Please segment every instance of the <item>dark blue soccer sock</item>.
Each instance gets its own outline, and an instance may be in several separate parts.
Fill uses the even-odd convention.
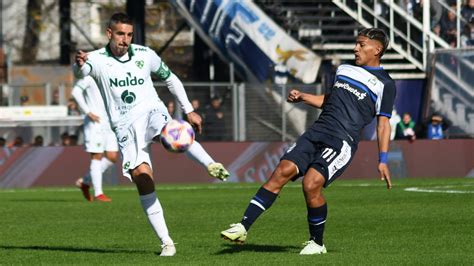
[[[324,228],[326,220],[327,214],[327,204],[325,203],[324,205],[316,208],[312,208],[308,207],[307,209],[308,211],[308,215],[307,215],[309,227],[310,235],[310,240],[314,240],[317,244],[322,246],[323,244],[323,238]]]
[[[241,223],[246,229],[248,231],[250,227],[260,215],[272,205],[278,195],[267,190],[262,186],[257,192],[250,202],[250,203],[245,212]]]

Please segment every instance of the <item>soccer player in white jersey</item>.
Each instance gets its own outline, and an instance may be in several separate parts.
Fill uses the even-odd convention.
[[[82,76],[90,75],[96,82],[99,88],[107,110],[113,130],[117,137],[122,158],[123,174],[132,180],[136,185],[139,193],[142,206],[148,217],[149,221],[162,243],[161,256],[173,256],[176,252],[175,244],[169,235],[163,214],[163,210],[155,192],[155,187],[150,156],[150,145],[159,135],[162,129],[171,118],[164,104],[158,96],[151,78],[152,73],[164,82],[181,106],[189,122],[200,134],[202,118],[193,109],[180,80],[170,70],[157,54],[148,47],[132,44],[133,26],[132,20],[124,13],[116,13],[111,18],[106,32],[109,42],[106,47],[89,53],[79,51],[75,58],[76,63],[74,68],[77,75]],[[186,153],[191,157],[207,167],[210,175],[222,180],[226,179],[229,174],[221,164],[215,162],[206,152],[198,142],[194,142]]]
[[[76,184],[81,190],[86,200],[91,201],[95,200],[105,202],[109,202],[112,200],[103,193],[102,186],[103,173],[118,160],[118,143],[115,135],[111,128],[104,104],[98,88],[94,80],[89,75],[75,82],[72,92],[74,98],[85,115],[83,128],[84,126],[85,151],[91,154],[91,161],[89,169],[89,174],[84,177],[79,179]],[[89,189],[91,181],[94,189],[94,198],[90,194]]]
[[[348,167],[358,146],[359,138],[362,128],[368,124],[376,117],[379,152],[379,160],[378,169],[381,179],[386,181],[387,188],[391,188],[390,174],[387,164],[388,151],[391,133],[389,119],[391,115],[396,91],[394,82],[380,65],[380,60],[389,43],[387,35],[380,29],[372,28],[363,30],[358,35],[354,51],[356,65],[342,65],[337,68],[334,86],[326,95],[312,95],[295,90],[291,90],[287,99],[290,103],[302,102],[316,108],[321,108],[322,112],[318,119],[297,141],[282,157],[280,162],[268,181],[260,188],[250,202],[240,222],[235,224],[231,224],[230,228],[220,233],[223,238],[236,242],[242,243],[246,240],[248,230],[261,214],[271,206],[282,189],[290,181],[303,176],[302,184],[307,206],[307,219],[309,230],[309,239],[299,254],[303,255],[322,254],[327,252],[323,239],[324,226],[326,222],[327,212],[327,204],[322,192],[333,181]]]

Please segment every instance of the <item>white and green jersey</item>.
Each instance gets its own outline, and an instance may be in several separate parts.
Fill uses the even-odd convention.
[[[151,73],[155,73],[159,79],[165,82],[170,91],[174,94],[178,101],[181,105],[185,113],[193,112],[193,109],[187,97],[182,84],[155,52],[148,47],[132,44],[129,48],[128,53],[119,58],[114,57],[108,46],[88,53],[88,59],[79,71],[82,76],[89,75],[93,77],[100,89],[101,94],[113,127],[120,124],[126,124],[132,122],[137,118],[149,112],[162,103],[153,85],[151,77]]]

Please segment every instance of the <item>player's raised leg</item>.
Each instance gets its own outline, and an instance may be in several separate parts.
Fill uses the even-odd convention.
[[[173,256],[177,252],[173,241],[169,235],[168,229],[164,218],[163,209],[155,193],[155,185],[152,176],[152,171],[149,165],[145,163],[143,163],[131,171],[133,182],[135,183],[140,196],[141,204],[154,231],[161,241],[162,243],[162,251],[160,256]]]
[[[313,168],[309,168],[303,180],[303,189],[307,206],[307,217],[310,236],[309,241],[305,242],[305,246],[299,254],[304,255],[323,254],[327,252],[323,242],[323,236],[327,213],[327,204],[322,192],[323,187],[325,183],[325,179],[322,174]]]
[[[194,141],[185,154],[193,160],[206,168],[210,176],[225,181],[229,177],[229,173],[224,167],[221,163],[216,162],[205,150],[199,142]],[[163,110],[162,113],[156,112],[150,115],[148,124],[149,123],[150,127],[148,130],[154,142],[159,142],[159,135],[167,123],[171,120],[171,116],[167,113],[165,105],[162,106]]]
[[[246,210],[240,223],[232,224],[230,228],[221,232],[221,236],[225,239],[242,244],[246,239],[247,233],[252,225],[263,212],[270,208],[283,187],[296,175],[298,171],[296,165],[292,162],[288,160],[282,160],[276,168],[269,180],[260,188],[250,202]]]

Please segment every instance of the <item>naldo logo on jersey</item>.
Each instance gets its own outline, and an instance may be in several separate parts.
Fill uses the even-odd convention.
[[[127,90],[126,90],[121,94],[121,98],[124,103],[129,104],[133,103],[135,101],[136,97],[136,95],[134,93]]]
[[[140,85],[144,84],[144,79],[140,78],[138,78],[135,76],[132,77],[130,73],[131,72],[127,72],[127,76],[128,75],[125,79],[120,80],[116,78],[114,79],[109,79],[110,81],[110,87],[123,87]]]

